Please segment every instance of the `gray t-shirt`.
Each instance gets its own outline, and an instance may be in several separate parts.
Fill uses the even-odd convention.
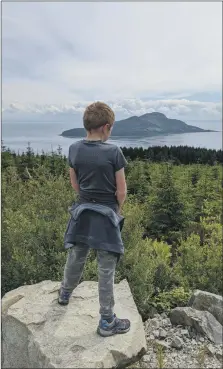
[[[104,204],[117,204],[117,200],[115,195],[116,189],[116,185],[115,172],[126,166],[127,162],[120,148],[115,145],[98,141],[81,140],[75,143],[70,146],[68,160],[70,167],[75,170],[80,190],[80,198],[84,199],[87,201],[95,201]]]

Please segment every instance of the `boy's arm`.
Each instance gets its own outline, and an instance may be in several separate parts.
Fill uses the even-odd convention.
[[[127,193],[127,188],[124,169],[127,164],[127,162],[120,148],[116,147],[115,157],[114,166],[115,170],[116,186],[116,196],[119,206],[119,213],[125,201]]]
[[[74,169],[72,168],[70,168],[70,176],[71,184],[74,190],[78,193],[79,193],[79,185],[78,185],[76,173]]]
[[[117,171],[116,171],[115,175],[116,179],[116,189],[117,187],[116,195],[119,206],[119,212],[121,212],[121,209],[125,201],[127,193],[127,188],[125,176],[124,167],[123,168]]]

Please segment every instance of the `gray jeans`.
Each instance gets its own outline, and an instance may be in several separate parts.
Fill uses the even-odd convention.
[[[98,282],[99,298],[100,308],[99,312],[101,315],[102,319],[108,319],[112,317],[114,313],[114,294],[113,290],[116,265],[118,260],[118,255],[114,253],[102,250],[97,250],[98,274]],[[89,252],[89,248],[84,244],[74,245],[68,252],[68,255],[64,271],[64,278],[62,282],[62,288],[68,292],[72,292],[77,286],[81,278],[86,260]]]

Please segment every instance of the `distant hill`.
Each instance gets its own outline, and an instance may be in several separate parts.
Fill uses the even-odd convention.
[[[156,112],[148,113],[141,116],[134,116],[120,121],[116,121],[112,133],[112,137],[121,138],[141,138],[155,136],[160,135],[177,134],[201,132],[213,132],[213,130],[205,130],[195,126],[189,125],[184,122],[180,120],[167,118],[164,114]],[[76,128],[64,131],[61,135],[65,137],[84,137],[86,133],[85,132],[84,128]]]

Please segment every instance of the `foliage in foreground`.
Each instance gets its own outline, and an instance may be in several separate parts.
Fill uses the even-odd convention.
[[[148,317],[154,307],[159,311],[167,311],[173,307],[186,304],[192,290],[198,288],[222,295],[222,259],[221,204],[222,186],[221,169],[219,165],[212,166],[197,164],[186,166],[176,166],[166,163],[155,164],[136,161],[128,165],[127,178],[129,192],[128,199],[124,207],[125,224],[122,235],[125,245],[125,255],[119,262],[116,275],[116,281],[127,279],[140,312],[144,318]],[[36,283],[45,279],[61,280],[66,256],[63,247],[63,237],[69,215],[67,210],[69,205],[76,199],[69,182],[68,173],[64,158],[59,154],[49,157],[47,163],[43,164],[32,154],[32,162],[29,156],[18,158],[7,152],[7,166],[3,159],[2,175],[2,294],[23,284]],[[84,272],[83,279],[97,280],[97,269],[95,253],[91,252]]]

